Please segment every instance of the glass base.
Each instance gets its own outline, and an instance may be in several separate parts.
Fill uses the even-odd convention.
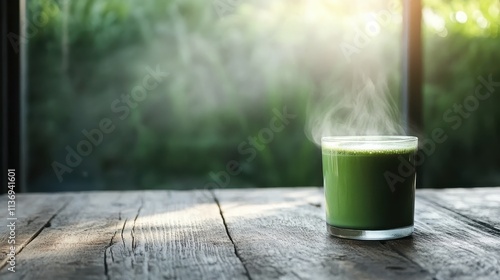
[[[414,229],[413,225],[406,227],[384,230],[362,230],[352,229],[340,228],[327,224],[327,230],[330,235],[337,237],[350,239],[363,240],[385,240],[396,239],[406,237],[411,235]]]

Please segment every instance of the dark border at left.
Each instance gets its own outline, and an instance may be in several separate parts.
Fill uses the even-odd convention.
[[[0,77],[0,92],[1,96],[0,111],[1,121],[0,125],[1,131],[1,172],[0,178],[1,186],[0,193],[7,193],[7,169],[16,169],[16,194],[20,189],[22,176],[19,176],[22,168],[21,159],[21,64],[21,51],[13,48],[9,38],[9,34],[14,34],[18,36],[21,34],[20,22],[21,11],[20,0],[0,0],[0,30],[1,34],[0,38],[1,50],[0,56],[1,60]]]

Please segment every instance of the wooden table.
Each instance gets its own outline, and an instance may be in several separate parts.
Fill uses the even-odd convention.
[[[0,279],[228,279],[477,279],[500,279],[500,188],[417,190],[415,231],[412,237],[390,241],[356,241],[333,238],[326,234],[324,212],[321,206],[323,196],[321,188],[276,188],[261,189],[173,191],[94,192],[45,194],[24,194],[16,196],[16,273],[9,272],[8,255],[7,196],[0,197],[0,267]]]

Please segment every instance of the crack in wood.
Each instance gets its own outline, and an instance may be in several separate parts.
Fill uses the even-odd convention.
[[[115,237],[118,231],[119,230],[115,230],[115,231],[108,245],[108,246],[105,247],[104,254],[104,268],[105,272],[104,272],[107,279],[110,279],[108,272],[107,257],[107,252],[108,248],[110,250],[110,254],[112,262],[113,264],[114,260],[114,257],[112,252],[111,247],[113,244],[113,240]]]
[[[129,253],[129,254],[132,259],[132,263],[131,264],[134,268],[135,260],[134,252],[135,246],[135,238],[134,233],[136,222],[144,204],[141,196],[140,204],[136,214],[133,221],[133,224],[130,235],[131,235],[132,241],[130,251],[127,247],[125,241],[125,237],[124,237],[126,225],[128,221],[128,218],[125,218],[121,227],[120,234],[121,239],[123,246],[124,251]],[[116,229],[109,243],[105,248],[104,255],[104,272],[107,279],[110,279],[108,266],[107,259],[107,250],[109,249],[111,259],[111,263],[115,262],[114,261],[114,257],[111,246],[113,245],[113,241],[119,231]],[[119,211],[118,216],[118,221],[122,221],[122,211]]]
[[[132,227],[130,232],[131,238],[131,247],[129,253],[130,253],[131,261],[131,265],[133,269],[135,266],[136,259],[135,258],[135,250],[136,246],[135,242],[135,230],[136,222],[142,209],[144,204],[143,197],[141,196],[140,204],[136,214],[134,218]],[[128,249],[126,248],[124,239],[123,234],[125,228],[125,224],[123,228],[121,234],[124,245],[124,249],[128,251]]]
[[[122,243],[125,250],[126,248],[125,240],[124,237],[124,231],[126,224],[128,220],[129,219],[125,219],[124,224],[123,222],[123,226],[121,230],[121,234],[120,232]]]
[[[249,279],[252,280],[252,278],[250,275],[249,271],[244,262],[238,251],[237,247],[229,231],[222,209],[220,205],[220,203],[212,189],[209,190],[210,194],[211,193],[214,200],[219,210],[219,213],[223,223],[227,235],[232,244],[234,249],[234,253],[241,263],[243,267],[245,272],[245,276]]]
[[[136,247],[135,240],[135,228],[137,219],[143,207],[143,199],[141,196],[141,202],[136,215],[134,219],[133,224],[131,231],[132,243],[132,253],[133,253]]]
[[[25,244],[21,244],[21,246],[19,246],[19,250],[16,252],[16,256],[20,254],[24,248],[28,246],[35,238],[39,236],[44,229],[51,225],[51,221],[61,212],[67,207],[72,200],[73,199],[70,199],[53,214],[46,223],[41,226],[39,230],[34,233],[27,241]],[[0,263],[0,270],[1,270],[6,266],[8,262],[8,258],[6,258],[1,262]]]
[[[110,249],[110,253],[112,261],[113,263],[114,261],[114,255],[111,247]]]

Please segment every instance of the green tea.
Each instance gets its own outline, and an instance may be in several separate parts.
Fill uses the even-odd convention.
[[[326,219],[328,224],[339,228],[369,230],[382,230],[413,226],[414,210],[415,179],[414,160],[416,147],[405,147],[376,145],[372,147],[368,144],[356,144],[332,147],[323,147],[322,151],[325,193]],[[392,176],[396,176],[397,180],[392,180]]]

